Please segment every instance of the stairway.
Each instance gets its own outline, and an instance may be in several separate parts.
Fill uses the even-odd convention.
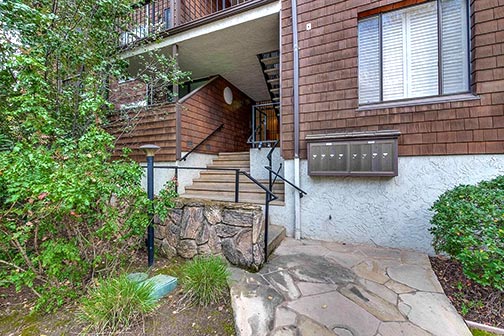
[[[200,172],[200,177],[193,179],[193,185],[185,187],[185,193],[179,196],[181,197],[233,202],[235,198],[235,182],[236,176],[234,171],[220,171],[204,170]],[[250,157],[249,152],[236,152],[234,153],[220,153],[217,158],[211,164],[206,167],[210,168],[239,168],[241,171],[250,172]],[[240,175],[240,184],[239,201],[241,202],[265,205],[265,192],[259,187],[244,175]],[[286,235],[286,230],[283,226],[275,225],[270,223],[268,227],[268,254],[271,254],[280,244]],[[273,190],[278,199],[270,203],[272,205],[284,205],[284,183],[280,181],[275,183]],[[259,180],[264,186],[268,186],[268,180]]]
[[[193,180],[193,185],[185,187],[185,193],[179,196],[182,197],[234,202],[235,198],[235,181],[236,177],[234,171],[220,171],[204,170],[200,172],[200,177]],[[233,153],[220,153],[217,158],[211,164],[206,167],[210,168],[239,168],[241,171],[250,172],[250,161],[249,152],[235,152]],[[264,206],[265,202],[265,192],[258,186],[244,175],[240,175],[239,191],[239,202],[259,204]],[[279,198],[269,204],[276,205],[283,205],[284,199],[284,182],[276,182],[273,188],[273,193]],[[259,180],[264,186],[268,186],[268,180]]]
[[[258,56],[264,75],[265,80],[267,84],[271,99],[273,103],[278,103],[280,100],[280,77],[279,58],[280,54],[278,50],[260,54]]]

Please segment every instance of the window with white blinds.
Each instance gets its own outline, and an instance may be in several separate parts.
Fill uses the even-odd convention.
[[[358,27],[359,69],[359,105],[412,98],[426,97],[467,92],[469,91],[469,61],[467,11],[466,0],[437,0],[359,20]]]

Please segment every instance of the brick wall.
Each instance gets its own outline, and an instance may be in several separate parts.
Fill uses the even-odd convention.
[[[147,89],[147,85],[140,80],[130,80],[123,82],[119,82],[115,79],[111,79],[109,83],[109,101],[114,104],[116,109],[119,109],[122,104],[128,104],[138,102],[146,99]]]
[[[240,91],[230,83],[221,77],[219,77],[198,90],[187,99],[181,102],[181,151],[188,151],[202,140],[223,123],[224,128],[214,135],[196,151],[202,153],[216,154],[220,152],[228,152],[248,150],[247,140],[251,133],[250,125],[251,115],[251,110],[253,102],[250,98]],[[223,94],[224,87],[230,87],[233,93],[233,102],[230,106],[224,101]]]
[[[196,152],[214,154],[221,152],[243,151],[248,150],[247,140],[251,133],[251,112],[253,101],[247,96],[222,77],[218,77],[180,101],[178,108],[180,116],[180,133],[179,142],[180,150],[186,152],[190,150],[222,124],[223,128],[203,144]],[[177,108],[175,104],[164,103],[153,106],[123,110],[119,110],[120,105],[139,101],[145,99],[145,86],[142,82],[133,80],[119,84],[115,81],[111,82],[110,101],[116,105],[116,110],[109,118],[110,125],[107,130],[118,138],[115,156],[119,155],[123,146],[133,150],[131,157],[136,160],[145,161],[144,154],[136,149],[141,145],[151,143],[158,145],[162,148],[156,155],[156,160],[167,161],[175,161],[177,152]],[[230,106],[224,101],[223,92],[225,87],[231,88],[233,95],[233,102]]]
[[[123,148],[128,148],[132,150],[130,157],[138,162],[145,161],[145,154],[137,148],[142,145],[147,144],[154,144],[161,147],[156,156],[157,161],[176,161],[176,108],[175,104],[160,104],[148,108],[144,108],[124,110],[116,110],[109,118],[109,122],[108,131],[117,138],[115,153],[115,157],[121,154]]]
[[[300,123],[301,157],[306,158],[305,135],[334,132],[394,129],[401,131],[403,135],[399,138],[399,154],[403,156],[414,155],[430,155],[492,153],[504,153],[504,0],[471,0],[472,92],[480,97],[476,100],[381,109],[366,111],[358,111],[357,32],[358,14],[398,2],[389,0],[374,1],[364,0],[341,1],[298,0],[298,21],[300,57]],[[282,150],[285,158],[293,158],[293,112],[292,108],[293,80],[293,66],[291,12],[290,0],[282,0],[281,22],[282,64]],[[310,22],[313,28],[308,32],[305,25]]]

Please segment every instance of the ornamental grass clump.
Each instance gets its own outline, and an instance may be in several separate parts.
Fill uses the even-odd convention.
[[[82,300],[79,313],[79,317],[86,325],[85,331],[92,331],[96,333],[107,332],[112,333],[126,329],[142,320],[146,315],[154,310],[157,306],[157,300],[150,296],[154,285],[149,282],[139,284],[131,281],[124,275],[117,278],[113,278],[104,280],[95,288],[90,291],[87,297]]]
[[[181,271],[181,282],[185,291],[185,298],[189,304],[207,305],[219,302],[225,298],[228,290],[228,285],[227,281],[230,274],[225,261],[220,256],[198,256],[184,265]]]
[[[465,275],[477,283],[484,286],[492,286],[500,290],[504,290],[504,175],[491,180],[481,182],[476,185],[460,185],[442,194],[431,208],[435,213],[431,221],[432,226],[430,230],[434,237],[433,246],[437,252],[444,252],[460,262]]]

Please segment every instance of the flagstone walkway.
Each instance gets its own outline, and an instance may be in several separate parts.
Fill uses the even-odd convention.
[[[254,274],[233,268],[231,296],[238,336],[335,336],[471,336],[470,332],[445,295],[431,268],[427,255],[403,250],[378,248],[361,245],[347,245],[315,241],[285,239],[260,272]]]

